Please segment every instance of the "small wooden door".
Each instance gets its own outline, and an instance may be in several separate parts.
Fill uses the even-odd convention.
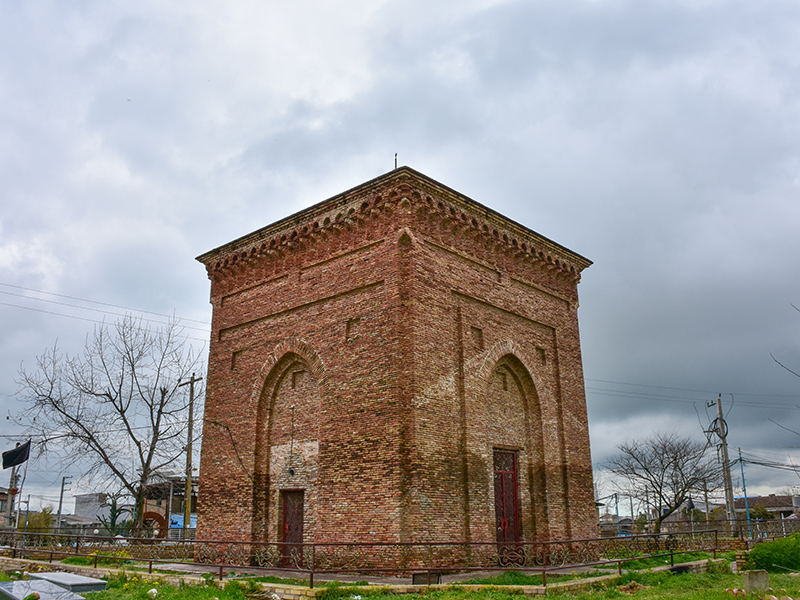
[[[498,543],[503,544],[519,542],[521,538],[519,521],[517,473],[517,457],[515,452],[510,451],[494,450],[494,483],[496,530],[496,538]]]
[[[302,566],[303,558],[303,546],[304,491],[300,490],[282,491],[282,513],[283,517],[282,530],[282,550],[284,566]]]

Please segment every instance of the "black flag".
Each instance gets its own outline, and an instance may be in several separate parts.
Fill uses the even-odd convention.
[[[2,468],[5,469],[21,464],[28,460],[30,451],[31,440],[28,440],[25,444],[19,445],[14,449],[2,453]]]

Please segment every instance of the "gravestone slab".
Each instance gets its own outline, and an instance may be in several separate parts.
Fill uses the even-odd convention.
[[[107,582],[102,580],[76,574],[63,572],[44,572],[40,573],[29,573],[31,579],[39,579],[48,581],[70,591],[78,593],[85,592],[102,591],[106,589]]]
[[[747,570],[745,573],[744,585],[745,589],[745,593],[749,596],[750,594],[766,592],[769,586],[769,576],[767,570]]]
[[[22,600],[37,591],[41,600],[83,600],[83,597],[78,595],[55,584],[48,581],[33,579],[35,580],[22,580],[0,583],[0,598],[8,598],[12,600]]]

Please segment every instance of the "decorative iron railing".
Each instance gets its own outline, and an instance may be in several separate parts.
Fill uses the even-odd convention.
[[[741,518],[734,521],[724,519],[702,520],[667,520],[662,522],[660,526],[660,533],[685,534],[700,531],[716,530],[721,537],[734,537],[743,540],[753,540],[784,537],[800,531],[800,519],[792,518],[756,519],[747,520]],[[632,527],[629,523],[620,526],[612,523],[603,526],[608,536],[615,537],[620,533],[624,535],[631,534],[645,534],[653,531],[654,523],[640,524],[634,523]]]
[[[661,556],[673,563],[675,556],[690,552],[705,551],[715,556],[720,543],[717,530],[690,531],[587,539],[505,543],[420,542],[402,543],[331,543],[293,544],[208,540],[168,540],[153,538],[129,538],[0,531],[0,543],[11,556],[53,561],[70,556],[84,556],[95,566],[112,566],[128,562],[146,563],[150,570],[170,563],[183,562],[214,569],[221,577],[232,569],[284,571],[307,577],[312,587],[315,574],[407,575],[417,573],[440,574],[475,571],[516,570],[541,573],[546,584],[547,574],[569,569],[579,565],[612,566],[621,572],[626,562],[643,558]]]

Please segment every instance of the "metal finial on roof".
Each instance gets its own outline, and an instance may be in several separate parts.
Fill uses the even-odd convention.
[[[397,169],[398,165],[398,155],[399,154],[395,153],[395,163],[394,168]]]

